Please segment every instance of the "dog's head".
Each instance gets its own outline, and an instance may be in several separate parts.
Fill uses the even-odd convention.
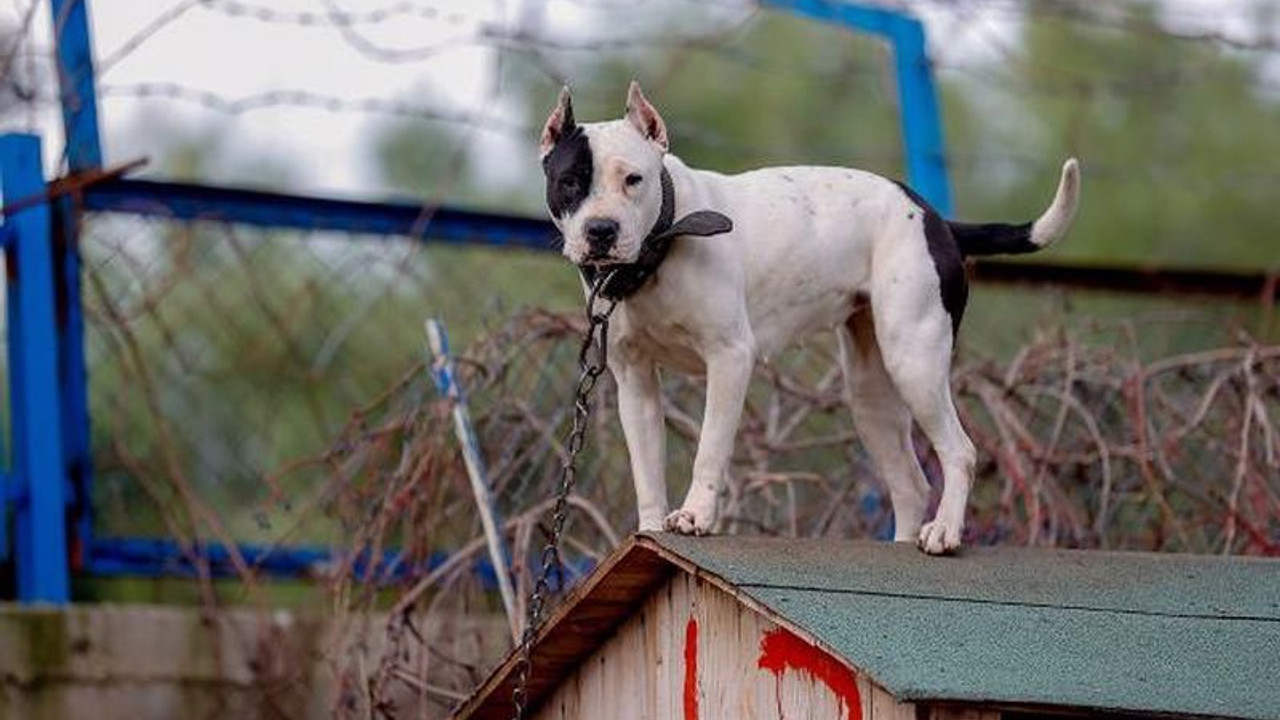
[[[563,254],[574,264],[604,266],[634,262],[640,253],[642,242],[659,217],[662,202],[661,176],[663,157],[669,147],[666,126],[657,111],[645,98],[637,82],[630,83],[624,119],[579,125],[575,120],[568,87],[563,90],[542,131],[540,149],[546,181],[546,200],[552,219],[564,238]]]

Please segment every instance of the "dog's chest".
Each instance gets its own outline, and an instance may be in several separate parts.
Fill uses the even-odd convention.
[[[688,374],[701,374],[705,372],[705,329],[693,318],[678,310],[664,310],[656,304],[633,301],[622,309],[610,330],[615,350],[625,357],[631,356],[642,357],[656,362],[660,365]]]

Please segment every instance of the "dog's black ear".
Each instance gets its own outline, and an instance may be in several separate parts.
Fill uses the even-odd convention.
[[[626,109],[626,117],[637,130],[646,138],[659,145],[666,152],[669,148],[669,144],[667,130],[664,122],[657,110],[647,101],[638,82],[633,80],[629,87]]]
[[[545,158],[561,137],[571,133],[575,129],[575,124],[569,86],[565,85],[562,89],[556,106],[549,115],[542,132],[540,142],[540,156]]]

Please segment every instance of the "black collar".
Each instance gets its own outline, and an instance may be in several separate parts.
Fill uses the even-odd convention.
[[[662,197],[659,216],[653,227],[642,243],[636,262],[599,268],[594,266],[578,266],[583,277],[590,286],[601,271],[608,270],[613,274],[597,294],[611,300],[622,300],[637,292],[656,272],[666,257],[675,238],[682,235],[711,236],[729,232],[734,227],[730,218],[718,212],[707,210],[696,211],[674,221],[675,203],[673,182],[665,166],[661,172]]]

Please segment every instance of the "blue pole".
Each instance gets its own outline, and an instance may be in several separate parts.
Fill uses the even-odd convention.
[[[905,12],[835,0],[762,0],[763,4],[800,16],[884,37],[891,42],[894,57],[908,180],[913,187],[942,215],[950,216],[953,212],[939,105],[931,65],[925,50],[925,34],[920,21]]]
[[[486,539],[491,562],[497,571],[497,580],[513,640],[518,642],[522,631],[521,617],[517,610],[515,593],[509,572],[510,562],[502,531],[503,523],[493,493],[480,445],[475,433],[464,391],[456,376],[446,328],[441,320],[432,317],[425,322],[431,374],[439,393],[450,402],[455,423],[455,433],[459,441]]]
[[[908,164],[907,173],[914,188],[933,205],[940,214],[949,218],[953,213],[952,200],[948,176],[940,110],[931,64],[926,53],[923,26],[918,20],[903,16],[893,24],[890,34],[893,43],[904,140]]]
[[[69,171],[73,173],[103,167],[103,161],[97,112],[95,76],[88,18],[87,0],[51,0],[54,41],[56,49],[57,71],[66,140],[66,155]]]
[[[79,214],[75,199],[65,197],[55,201],[53,218],[54,260],[58,265],[55,280],[55,290],[58,304],[56,320],[59,325],[58,375],[61,392],[65,467],[63,471],[70,485],[69,502],[75,522],[71,559],[74,569],[79,569],[85,562],[87,549],[91,547],[93,523],[92,502],[92,479],[93,473],[88,376],[85,349],[84,309],[82,297],[79,233]]]
[[[11,482],[7,472],[0,472],[0,563],[8,562],[10,554],[9,531],[9,513],[11,486]]]
[[[8,340],[11,360],[10,375],[14,437],[14,474],[20,494],[15,521],[18,594],[19,601],[65,603],[70,599],[66,541],[64,488],[65,476],[62,413],[59,384],[58,329],[56,321],[55,258],[53,254],[50,209],[47,202],[37,202],[18,209],[5,223],[13,228],[13,239],[6,256],[11,302]],[[45,192],[39,137],[26,135],[0,136],[0,186],[6,203],[27,202]]]
[[[83,560],[83,550],[91,545],[92,515],[91,490],[92,468],[87,376],[84,346],[84,330],[78,233],[78,212],[71,198],[63,198],[54,205],[55,262],[60,266],[56,281],[59,302],[59,378],[62,389],[64,436],[66,443],[66,476],[70,480],[76,520],[77,558]],[[87,0],[50,0],[68,168],[71,173],[101,168],[103,161],[97,113],[96,84]]]
[[[16,494],[12,474],[12,457],[6,449],[12,439],[4,437],[4,433],[0,431],[0,563],[8,562],[11,550],[9,515]],[[6,286],[6,326],[11,334],[15,319],[14,292],[15,288],[11,283]],[[0,251],[7,257],[11,251],[14,234],[11,225],[0,225]],[[14,348],[7,342],[10,357],[9,368],[13,368],[12,356]],[[13,428],[13,415],[10,411],[9,426]],[[11,412],[13,402],[11,393]]]

